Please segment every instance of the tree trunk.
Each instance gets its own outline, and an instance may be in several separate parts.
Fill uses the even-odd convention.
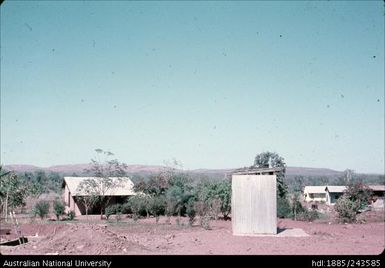
[[[8,217],[8,204],[9,190],[7,189],[5,204],[5,221],[7,221]]]
[[[181,209],[180,207],[178,210],[178,215],[177,220],[179,226],[180,224],[181,210]]]

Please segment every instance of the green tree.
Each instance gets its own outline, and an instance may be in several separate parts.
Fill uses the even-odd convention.
[[[352,182],[353,177],[355,173],[354,170],[349,169],[345,169],[347,170],[344,170],[343,174],[337,178],[336,184],[339,185],[345,186],[351,184]]]
[[[141,211],[145,211],[146,210],[147,202],[146,198],[148,198],[143,194],[138,194],[133,196],[128,199],[127,203],[130,208],[133,215],[134,222],[135,220],[136,222],[139,217]]]
[[[361,182],[353,182],[348,185],[348,186],[344,193],[345,196],[350,200],[354,202],[358,201],[360,209],[362,209],[367,206],[370,198],[373,194],[373,191],[367,186]]]
[[[99,149],[95,149],[97,154],[96,159],[91,159],[91,168],[84,170],[88,173],[91,173],[95,177],[84,180],[82,188],[91,193],[97,198],[100,205],[100,215],[103,219],[103,214],[105,207],[109,202],[112,197],[111,193],[123,184],[124,180],[127,175],[126,170],[128,165],[121,163],[116,159],[110,159],[113,153]],[[102,161],[101,157],[105,157]]]
[[[367,186],[360,182],[351,182],[348,186],[343,195],[343,196],[338,199],[334,207],[336,212],[337,212],[340,219],[345,222],[352,222],[356,220],[356,216],[359,212],[359,211],[367,206],[369,200],[373,193]]]
[[[135,183],[134,190],[137,192],[142,192],[149,195],[153,196],[157,196],[164,195],[167,189],[168,185],[167,176],[163,173],[161,173],[155,176],[151,176],[147,182],[143,180],[143,179],[136,184]]]
[[[275,153],[267,151],[256,155],[253,167],[260,168],[282,168],[282,170],[276,173],[277,179],[277,193],[278,197],[282,198],[286,197],[286,196],[288,192],[288,188],[285,182],[284,181],[286,169],[286,164],[283,157],[280,156],[276,153]]]
[[[94,179],[86,179],[88,180],[81,181],[78,186],[76,190],[80,195],[76,196],[77,200],[84,205],[86,212],[86,217],[88,220],[88,214],[89,210],[93,208],[95,204],[96,204],[100,201],[99,194],[99,188],[98,181]]]
[[[178,221],[182,213],[186,208],[187,202],[188,204],[189,199],[193,198],[194,196],[193,188],[189,179],[183,174],[177,174],[171,178],[168,182],[169,186],[166,192],[166,198],[170,207],[171,205],[172,212],[178,214]]]
[[[75,197],[84,205],[86,212],[86,217],[88,221],[88,216],[89,210],[93,208],[96,203],[97,203],[99,199],[98,196],[94,195],[95,194],[91,194],[89,195],[79,196]],[[79,186],[83,187],[83,185],[79,184]],[[85,186],[84,186],[85,188],[87,187]]]
[[[287,197],[279,197],[278,195],[277,202],[277,217],[280,218],[288,218],[292,216],[291,211],[291,207]]]
[[[302,192],[305,184],[304,183],[304,177],[302,176],[295,176],[293,182],[293,191],[296,192]]]
[[[166,205],[166,201],[164,196],[162,195],[158,195],[160,196],[154,196],[150,198],[149,203],[149,208],[150,212],[156,219],[156,223],[160,222],[159,221],[159,216],[165,213]]]
[[[2,211],[7,220],[9,210],[12,210],[20,206],[24,206],[26,197],[29,195],[29,185],[23,180],[13,172],[2,172],[2,166],[0,166],[0,200]]]
[[[292,218],[296,221],[298,216],[299,215],[305,212],[305,208],[302,205],[300,201],[300,196],[298,192],[295,192],[291,197],[291,214]]]
[[[206,203],[206,205],[211,207],[215,206],[219,204],[220,206],[220,211],[226,221],[231,211],[231,184],[230,180],[224,180],[222,181],[215,182],[211,181],[205,181],[198,185],[198,199]]]

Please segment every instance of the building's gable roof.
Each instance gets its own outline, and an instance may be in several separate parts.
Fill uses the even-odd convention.
[[[368,185],[368,188],[374,191],[385,191],[385,185]]]
[[[347,186],[326,186],[325,191],[327,191],[331,193],[343,193],[347,188]]]
[[[108,190],[105,195],[108,196],[126,196],[135,195],[133,182],[127,177],[120,177],[122,178],[114,177],[110,177],[115,184],[116,182],[117,186],[113,188]],[[82,181],[89,180],[87,179],[95,180],[95,182],[99,182],[101,180],[100,178],[92,177],[64,177],[64,179],[63,184],[67,185],[70,192],[72,196],[87,196],[91,194],[87,194],[85,191],[81,191],[78,187]],[[118,183],[119,178],[122,182],[118,184]]]
[[[325,193],[325,186],[305,186],[304,191],[304,193],[312,194],[313,193]]]

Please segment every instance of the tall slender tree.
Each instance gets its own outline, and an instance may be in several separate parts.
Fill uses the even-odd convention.
[[[91,163],[90,168],[85,170],[88,174],[92,174],[94,177],[87,179],[83,181],[81,187],[84,191],[92,194],[98,201],[100,205],[100,215],[103,219],[103,213],[106,206],[109,202],[112,197],[111,194],[114,191],[124,183],[124,180],[127,175],[127,166],[125,163],[121,163],[116,159],[110,159],[114,154],[108,151],[104,151],[101,149],[96,149],[95,151],[97,154],[95,159],[91,159]]]

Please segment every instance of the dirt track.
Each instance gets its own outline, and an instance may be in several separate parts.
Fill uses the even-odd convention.
[[[314,223],[294,221],[285,219],[278,221],[278,227],[282,229],[300,228],[310,236],[304,237],[241,237],[231,235],[231,221],[211,221],[212,230],[205,230],[199,226],[190,227],[165,224],[165,218],[160,219],[160,223],[156,226],[154,218],[140,220],[134,224],[130,218],[118,223],[108,223],[96,220],[92,223],[86,223],[81,221],[68,223],[64,222],[39,224],[22,224],[22,231],[24,235],[30,236],[39,235],[26,244],[14,247],[4,246],[0,248],[2,254],[58,254],[62,255],[83,254],[89,255],[108,254],[150,254],[154,255],[163,254],[224,254],[228,255],[237,254],[294,255],[309,254],[313,255],[324,254],[338,255],[351,254],[357,255],[364,254],[379,254],[385,249],[385,234],[384,221],[371,222],[364,224],[329,224],[325,222]]]

